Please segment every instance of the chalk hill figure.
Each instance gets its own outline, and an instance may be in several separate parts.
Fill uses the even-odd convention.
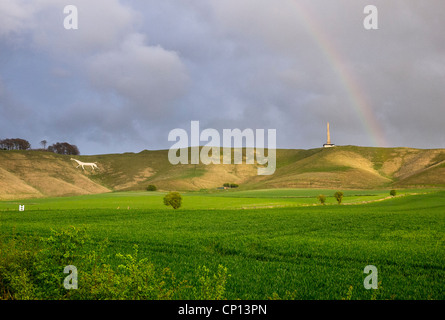
[[[90,166],[94,172],[94,168],[95,168],[99,169],[98,168],[96,164],[97,163],[89,163],[83,162],[72,158],[70,159],[78,163],[78,166],[76,167],[77,169],[80,165],[84,171],[85,170],[84,166]]]

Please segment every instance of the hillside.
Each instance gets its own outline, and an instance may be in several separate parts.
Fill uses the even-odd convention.
[[[149,184],[153,184],[162,190],[189,190],[214,189],[226,182],[239,184],[241,189],[278,188],[331,188],[358,189],[418,187],[445,187],[445,149],[378,148],[349,146],[301,150],[281,149],[277,150],[277,169],[272,176],[257,176],[257,165],[190,165],[171,165],[167,159],[168,150],[150,151],[146,150],[139,153],[131,153],[90,156],[78,156],[74,158],[87,162],[97,162],[99,169],[93,172],[87,167],[85,172],[70,160],[71,156],[64,156],[42,151],[0,151],[0,200],[54,196],[62,196],[101,193],[120,190],[143,190]]]

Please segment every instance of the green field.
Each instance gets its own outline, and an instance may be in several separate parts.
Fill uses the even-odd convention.
[[[95,250],[95,245],[105,239],[110,240],[107,249],[110,264],[120,264],[115,253],[132,254],[134,244],[138,245],[138,257],[147,259],[159,270],[168,267],[178,280],[197,281],[197,270],[204,266],[216,274],[219,265],[224,266],[230,276],[225,284],[224,298],[231,299],[372,299],[445,299],[445,269],[445,191],[425,190],[400,190],[397,197],[389,198],[389,190],[346,190],[343,205],[338,205],[333,197],[334,190],[294,189],[273,189],[249,191],[194,192],[183,194],[183,206],[177,210],[165,207],[162,200],[164,192],[125,192],[63,198],[32,199],[0,202],[0,227],[1,237],[0,256],[11,241],[28,236],[49,237],[52,229],[60,230],[72,226],[84,228],[93,241],[88,250]],[[363,284],[365,276],[363,270],[369,264],[378,268],[379,290],[365,290]],[[315,197],[320,194],[328,195],[326,206],[320,205]],[[18,204],[25,204],[25,212],[18,212]]]

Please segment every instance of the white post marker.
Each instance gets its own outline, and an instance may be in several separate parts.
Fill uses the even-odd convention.
[[[19,211],[24,211],[25,209],[25,205],[19,205]]]

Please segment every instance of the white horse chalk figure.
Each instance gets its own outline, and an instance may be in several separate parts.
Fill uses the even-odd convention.
[[[97,163],[88,163],[84,162],[71,158],[71,160],[73,160],[77,162],[78,164],[77,169],[80,165],[84,171],[85,170],[84,166],[90,166],[94,172],[94,168],[95,168],[99,169],[98,168],[96,164]]]

